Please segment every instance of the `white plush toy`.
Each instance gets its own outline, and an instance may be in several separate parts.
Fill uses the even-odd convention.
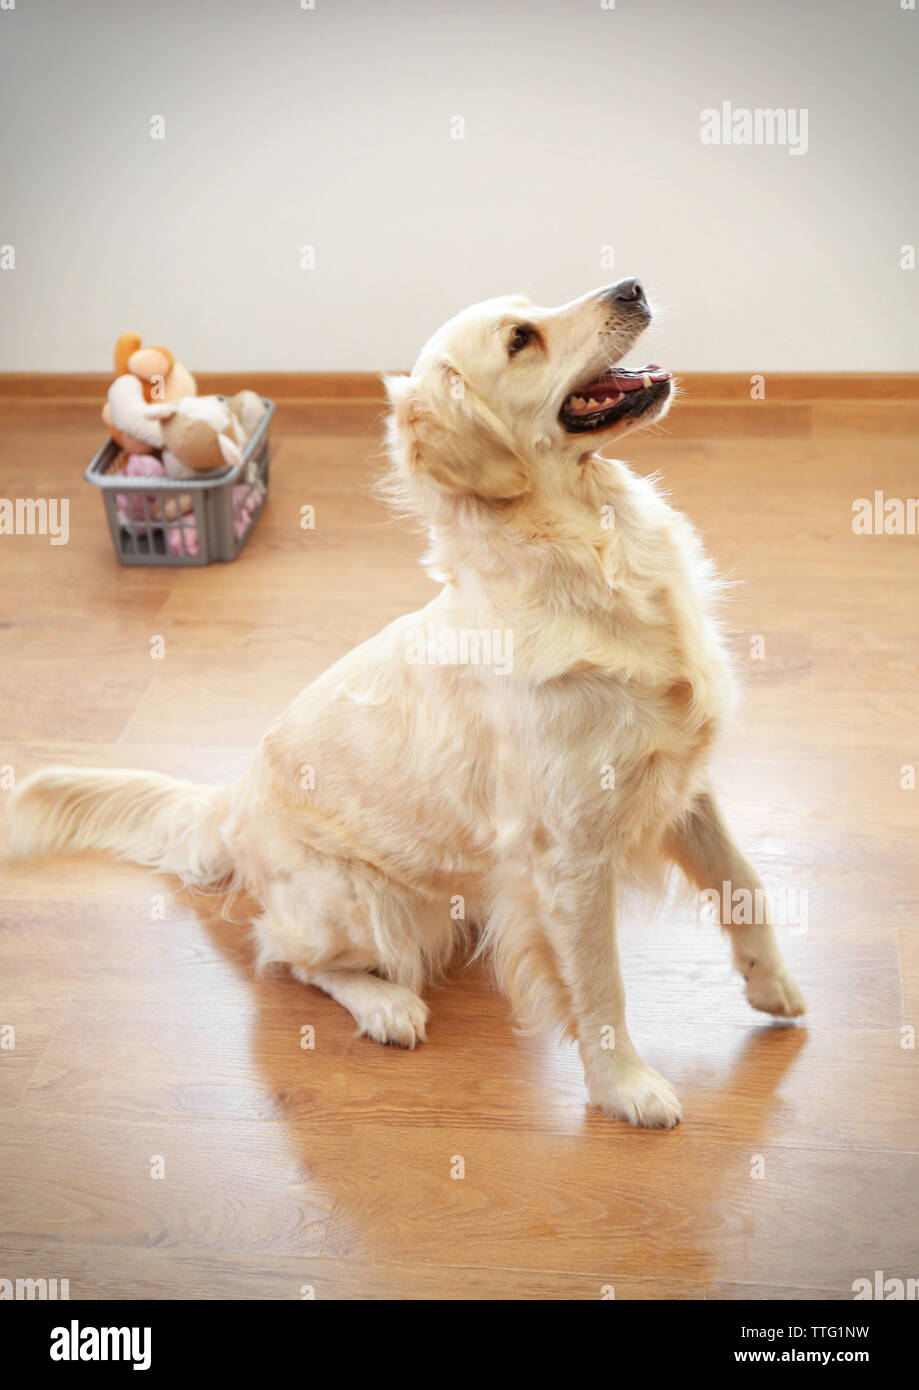
[[[150,407],[146,399],[143,382],[136,376],[126,373],[115,378],[108,390],[106,411],[103,417],[118,442],[127,441],[123,446],[130,453],[141,453],[144,448],[160,449],[163,443],[161,427],[158,420],[148,414]]]
[[[228,399],[218,396],[188,396],[173,402],[153,403],[145,407],[146,422],[161,432],[162,459],[168,476],[180,478],[196,476],[240,463],[244,449],[255,432],[266,410],[264,402],[254,391],[245,390]]]

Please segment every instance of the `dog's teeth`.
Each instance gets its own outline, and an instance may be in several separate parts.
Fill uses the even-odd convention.
[[[643,384],[646,388],[650,388],[652,384],[652,380],[650,374],[644,372],[642,379]]]
[[[587,401],[586,403],[588,407],[598,407],[599,403],[598,401],[591,397]]]
[[[615,402],[612,398],[606,397],[601,403],[604,407],[613,405]]]
[[[574,407],[579,409],[584,407],[586,403],[583,398],[574,395],[571,399],[570,404]]]

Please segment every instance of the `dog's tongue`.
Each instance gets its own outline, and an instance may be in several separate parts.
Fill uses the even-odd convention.
[[[564,408],[568,414],[581,415],[593,414],[621,403],[627,394],[671,379],[671,373],[655,364],[648,364],[637,369],[612,368],[571,394],[566,400]]]
[[[634,370],[620,369],[610,370],[578,390],[577,394],[582,397],[595,399],[621,392],[625,393],[647,387],[653,383],[669,380],[672,374],[655,364],[648,364],[644,367]]]

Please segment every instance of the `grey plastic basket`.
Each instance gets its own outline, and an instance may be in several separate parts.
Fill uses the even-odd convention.
[[[274,411],[273,401],[263,398],[267,410],[243,453],[241,462],[218,473],[192,479],[129,477],[109,471],[121,449],[110,437],[93,458],[85,473],[86,480],[101,489],[110,532],[119,562],[123,565],[200,566],[216,561],[233,561],[248,538],[266,501],[269,477],[269,423]],[[119,505],[119,494],[134,500],[130,516]],[[197,532],[197,554],[188,547],[192,521]],[[183,514],[181,497],[191,498],[192,508]],[[167,504],[173,502],[174,518],[167,517]],[[250,520],[244,520],[248,504]]]

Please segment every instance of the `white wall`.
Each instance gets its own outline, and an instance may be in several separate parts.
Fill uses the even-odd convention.
[[[678,369],[919,370],[919,272],[900,269],[900,246],[919,242],[917,179],[919,15],[890,0],[621,0],[610,10],[594,0],[322,0],[309,12],[296,0],[17,1],[0,12],[2,169],[0,243],[15,246],[15,269],[0,272],[0,370],[92,370],[109,368],[113,340],[126,327],[167,344],[193,369],[373,369],[408,365],[430,330],[466,302],[521,289],[543,304],[559,303],[626,274],[639,274],[670,312],[647,351]],[[783,148],[703,146],[699,113],[726,100],[738,106],[808,108],[808,152],[796,158]],[[303,244],[315,246],[316,269],[298,267]],[[165,141],[149,138],[153,115],[166,118]],[[615,246],[615,270],[601,269],[602,245]],[[465,119],[465,140],[451,140],[451,117]]]

